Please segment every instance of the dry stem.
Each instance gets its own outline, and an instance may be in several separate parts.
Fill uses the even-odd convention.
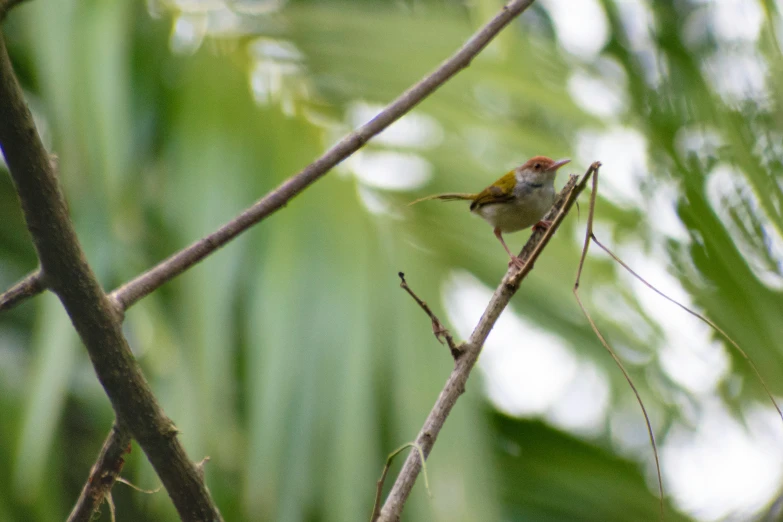
[[[783,420],[783,412],[779,406],[772,393],[762,376],[756,365],[746,352],[727,333],[711,320],[677,301],[656,288],[633,270],[615,254],[598,240],[596,236],[591,232],[591,239],[603,250],[633,276],[646,286],[665,299],[674,304],[689,314],[697,318],[706,324],[718,333],[738,351],[743,358],[747,361],[782,420]]]
[[[453,358],[457,359],[461,352],[461,348],[456,345],[449,331],[444,327],[442,323],[429,307],[426,302],[419,298],[408,285],[403,272],[399,272],[398,275],[401,280],[400,286],[409,294],[430,318],[432,325],[433,333],[437,340],[442,344],[444,338],[449,347]]]
[[[585,260],[593,234],[593,225],[598,183],[598,171],[593,179],[584,244],[578,267],[577,274],[573,289],[574,296],[581,310],[587,319],[593,331],[602,345],[608,352],[620,370],[631,388],[642,411],[653,451],[656,468],[659,491],[660,519],[664,519],[664,494],[662,482],[662,477],[657,447],[650,419],[641,397],[626,369],[619,358],[603,336],[589,313],[581,301],[578,291]]]

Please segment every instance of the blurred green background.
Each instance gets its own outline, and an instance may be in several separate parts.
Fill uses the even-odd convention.
[[[537,2],[452,81],[277,214],[130,309],[124,328],[144,371],[195,462],[208,455],[207,481],[226,520],[368,521],[376,482],[388,453],[414,438],[453,365],[447,350],[432,338],[428,320],[398,285],[398,270],[461,338],[469,336],[508,260],[487,225],[458,204],[405,205],[417,196],[440,191],[477,191],[534,154],[573,158],[565,173],[582,173],[591,161],[603,161],[596,234],[660,289],[702,311],[735,338],[754,359],[775,395],[783,398],[783,61],[778,40],[782,19],[772,0],[552,0]],[[497,0],[363,2],[259,0],[158,2],[32,0],[11,12],[2,29],[44,141],[59,159],[60,178],[88,259],[108,291],[227,221],[358,126],[447,57],[502,6]],[[579,214],[572,212],[491,335],[479,366],[435,446],[428,465],[432,499],[419,480],[404,513],[405,521],[657,521],[656,478],[645,426],[630,389],[587,325],[571,294],[586,218],[586,193]],[[744,360],[696,320],[651,293],[596,249],[590,251],[580,293],[634,378],[650,412],[659,444],[669,520],[777,520],[783,473],[783,425]],[[0,520],[55,521],[67,517],[114,416],[58,299],[45,293],[0,316]],[[37,265],[8,174],[0,176],[0,287],[6,288]],[[165,492],[144,495],[119,483],[112,491],[119,521],[176,520]],[[123,476],[144,489],[159,483],[135,443]],[[507,238],[515,249],[528,237],[525,231]]]

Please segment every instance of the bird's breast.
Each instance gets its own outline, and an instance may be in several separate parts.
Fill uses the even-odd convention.
[[[473,212],[479,215],[496,228],[500,229],[502,233],[515,232],[530,227],[540,221],[551,207],[554,201],[554,187],[544,185],[540,187],[534,186],[526,186],[523,190],[519,191],[513,200],[504,202],[488,204],[475,208]]]

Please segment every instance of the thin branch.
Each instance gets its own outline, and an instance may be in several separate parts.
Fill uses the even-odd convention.
[[[25,277],[6,291],[0,294],[0,312],[8,310],[19,304],[28,298],[43,292],[46,288],[45,279],[42,271],[39,269]]]
[[[595,235],[591,232],[592,241],[594,242],[632,275],[649,288],[662,297],[680,308],[689,314],[699,319],[717,332],[738,351],[747,362],[755,373],[765,391],[783,421],[783,414],[770,389],[766,383],[756,365],[746,352],[722,329],[709,319],[665,294],[647,281],[632,269],[615,254],[598,240]]]
[[[521,270],[513,266],[509,269],[494,293],[484,313],[469,339],[463,346],[462,355],[455,361],[455,366],[426,420],[415,441],[421,449],[425,457],[429,455],[440,431],[460,395],[465,392],[465,384],[479,356],[485,341],[498,318],[518,289],[523,279],[532,269],[534,263],[549,240],[559,227],[578,196],[584,189],[588,180],[600,164],[595,162],[587,171],[578,184],[576,176],[571,176],[565,186],[558,195],[553,207],[543,219],[553,223],[546,231],[534,231],[519,256],[526,263]],[[422,466],[420,460],[415,452],[410,452],[386,500],[378,520],[382,522],[397,522]]]
[[[392,462],[397,455],[406,449],[410,447],[416,450],[420,459],[422,464],[425,483],[425,488],[431,497],[426,466],[426,460],[420,447],[415,443],[407,443],[394,451],[388,456],[383,470],[381,476],[376,484],[376,494],[370,522],[375,522],[380,516],[381,501],[383,486]]]
[[[656,468],[659,492],[660,514],[661,521],[663,520],[664,512],[664,495],[662,483],[662,477],[657,446],[651,424],[650,418],[639,393],[623,364],[603,336],[580,299],[577,286],[573,288],[574,295],[579,306],[589,323],[593,331],[603,346],[609,353],[631,388],[642,411],[645,421],[649,438],[653,448],[653,452]]]
[[[60,299],[87,350],[96,373],[110,400],[119,421],[139,443],[159,476],[183,521],[221,520],[221,516],[195,466],[188,458],[177,436],[177,429],[162,410],[143,375],[122,332],[121,317],[100,286],[85,257],[72,223],[49,156],[41,141],[10,61],[4,39],[0,33],[0,144],[20,201],[23,213],[49,287]]]
[[[88,479],[71,513],[68,518],[68,522],[89,522],[104,500],[110,493],[111,489],[118,478],[124,464],[124,456],[129,450],[131,439],[127,431],[114,424],[109,435],[104,443],[98,458],[92,468]]]
[[[594,214],[597,195],[597,181],[593,180],[593,190],[591,191],[586,228],[584,246],[581,254],[575,281],[575,288],[578,288],[589,247],[589,240],[593,233]]]
[[[402,94],[375,117],[358,129],[344,138],[318,159],[284,182],[234,219],[221,227],[216,231],[174,254],[154,267],[113,291],[110,295],[120,311],[124,311],[140,299],[144,297],[220,248],[246,230],[284,206],[294,197],[364,145],[368,141],[406,113],[458,72],[467,67],[475,56],[512,20],[532,4],[534,0],[513,0],[498,14],[460,48],[453,56],[446,60],[434,71]]]
[[[461,355],[461,348],[456,345],[450,333],[429,307],[426,302],[419,298],[408,285],[403,272],[399,272],[398,275],[401,280],[400,286],[410,295],[429,317],[431,321],[433,333],[436,339],[443,345],[444,339],[449,347],[453,358],[456,359]]]
[[[586,256],[590,245],[590,240],[594,239],[593,230],[594,215],[598,184],[598,172],[596,171],[593,182],[584,244],[573,289],[574,296],[580,308],[587,319],[593,331],[602,345],[608,352],[620,370],[631,388],[642,411],[653,451],[656,468],[659,491],[660,521],[664,519],[664,495],[659,457],[654,434],[648,413],[641,397],[629,374],[614,350],[610,346],[598,328],[593,319],[581,301],[578,290]]]

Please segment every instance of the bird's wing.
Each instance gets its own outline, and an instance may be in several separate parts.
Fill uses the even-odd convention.
[[[473,201],[470,207],[471,210],[490,204],[506,202],[514,199],[514,187],[516,183],[515,172],[512,170],[494,183],[479,193]]]

